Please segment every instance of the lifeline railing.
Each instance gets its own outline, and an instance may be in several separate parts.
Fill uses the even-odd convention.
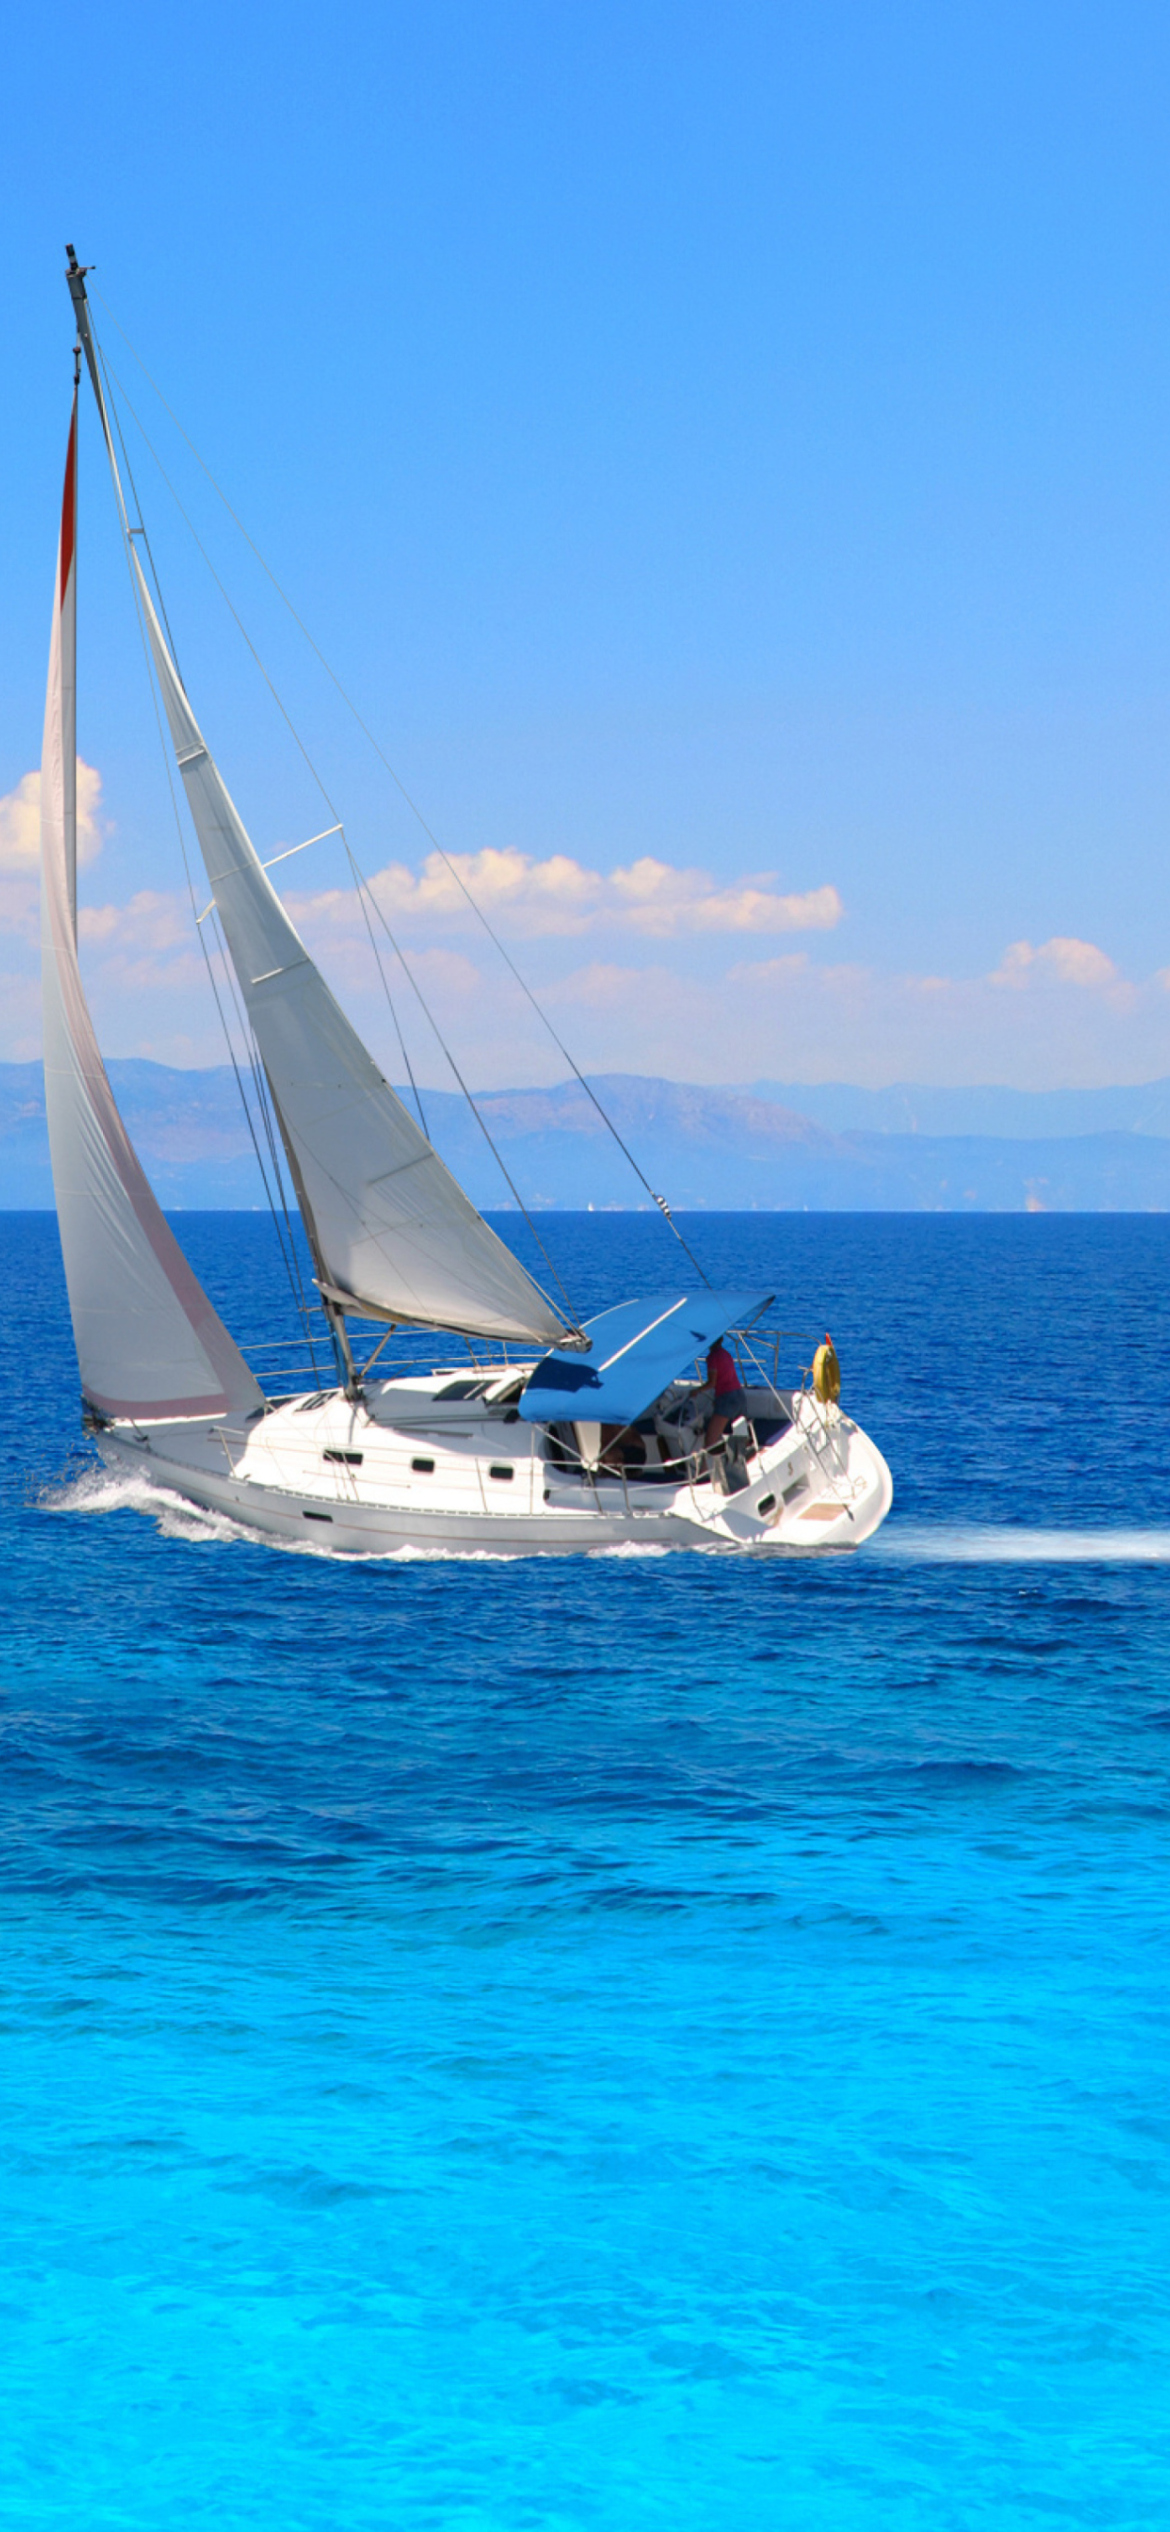
[[[447,1372],[453,1377],[493,1378],[537,1361],[541,1348],[512,1341],[471,1338],[423,1328],[400,1327],[387,1331],[383,1322],[361,1322],[354,1313],[349,1322],[359,1377],[380,1380]],[[276,1337],[239,1339],[240,1351],[270,1400],[311,1392],[323,1395],[338,1385],[325,1312],[310,1306],[310,1326],[303,1331],[292,1329]]]

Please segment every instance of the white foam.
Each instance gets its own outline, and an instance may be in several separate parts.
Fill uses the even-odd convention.
[[[670,1556],[678,1551],[664,1543],[635,1541],[617,1542],[586,1551],[590,1556],[618,1560],[635,1560],[656,1559]]]
[[[886,1527],[869,1545],[867,1555],[908,1562],[1036,1564],[1053,1563],[1170,1563],[1170,1530],[1132,1528],[1069,1530],[1002,1526],[905,1524]]]
[[[40,1508],[50,1513],[98,1515],[127,1510],[143,1513],[154,1519],[162,1535],[204,1543],[212,1541],[231,1543],[241,1538],[255,1539],[258,1534],[217,1511],[202,1508],[141,1474],[94,1467],[62,1486],[47,1488],[40,1497]]]

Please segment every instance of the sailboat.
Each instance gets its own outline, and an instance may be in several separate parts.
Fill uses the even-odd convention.
[[[873,1535],[891,1505],[893,1483],[881,1453],[837,1402],[833,1355],[822,1348],[817,1379],[779,1386],[779,1351],[764,1330],[770,1292],[679,1288],[619,1302],[582,1322],[547,1293],[473,1205],[356,1034],[297,933],[235,807],[188,698],[130,526],[82,267],[68,248],[77,348],[54,596],[42,766],[42,940],[45,1091],[55,1196],[87,1432],[106,1466],[271,1541],[343,1554],[577,1552],[633,1545],[805,1553],[854,1548]],[[77,950],[77,424],[82,356],[94,392],[137,601],[177,765],[311,1258],[334,1374],[271,1393],[205,1293],[153,1194],[115,1103],[83,989]],[[704,1358],[722,1340],[740,1377],[723,1413],[704,1377]],[[404,1369],[385,1354],[394,1338],[407,1346]]]

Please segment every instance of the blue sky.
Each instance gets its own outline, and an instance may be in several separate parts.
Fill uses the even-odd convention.
[[[138,7],[30,12],[10,33],[3,295],[12,392],[2,400],[5,597],[0,617],[0,901],[6,1054],[36,1046],[29,843],[70,364],[63,239],[95,263],[96,315],[116,368],[211,549],[465,1060],[484,1083],[559,1074],[425,864],[428,845],[337,706],[124,349],[104,301],[131,337],[450,851],[459,852],[583,1062],[702,1079],[1117,1081],[1170,1070],[1170,381],[1167,276],[1170,20],[1153,6],[540,7],[224,8],[214,0],[195,19]],[[214,1061],[215,1023],[182,910],[177,844],[93,428],[83,470],[81,753],[101,778],[86,882],[86,966],[107,1051]],[[135,457],[188,687],[261,850],[313,833],[326,815],[142,447]],[[330,845],[292,863],[287,883],[306,929],[372,1043],[391,1051],[343,865]]]

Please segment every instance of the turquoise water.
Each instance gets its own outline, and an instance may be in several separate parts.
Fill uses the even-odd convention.
[[[174,1512],[150,1518],[91,1470],[75,1441],[75,1384],[52,1221],[2,1216],[5,1607],[0,1895],[5,2053],[0,2281],[5,2425],[0,2520],[23,2527],[442,2527],[442,2532],[865,2527],[1151,2526],[1165,2519],[1169,2454],[1170,2082],[1167,1599],[1170,1224],[1157,1219],[720,1217],[691,1226],[716,1277],[775,1281],[792,1326],[834,1329],[851,1406],[891,1459],[899,1499],[882,1539],[855,1559],[795,1565],[683,1556],[350,1565],[271,1550]],[[667,1260],[647,1220],[566,1218],[546,1225],[585,1308],[662,1279]],[[265,1316],[272,1272],[265,1225],[251,1217],[186,1217],[183,1242],[232,1318]]]

